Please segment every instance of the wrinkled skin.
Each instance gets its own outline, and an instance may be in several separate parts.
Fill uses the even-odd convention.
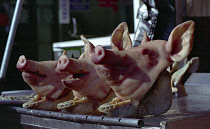
[[[92,61],[96,64],[95,68],[98,74],[105,82],[111,86],[117,97],[112,101],[117,102],[124,102],[124,105],[128,104],[132,105],[137,106],[141,105],[141,100],[150,89],[158,78],[161,72],[162,72],[170,65],[174,62],[178,62],[181,61],[188,56],[192,48],[194,31],[194,21],[188,21],[176,27],[171,33],[168,41],[158,40],[150,41],[148,37],[144,33],[144,38],[140,46],[133,48],[129,47],[132,45],[129,35],[127,25],[126,23],[121,23],[115,30],[112,35],[111,41],[112,43],[112,49],[115,51],[106,50],[101,46],[96,46],[95,51],[92,57]],[[115,107],[111,106],[108,109],[105,103],[104,105],[100,106],[99,110],[106,113],[110,111]],[[127,114],[123,114],[124,109],[120,115],[122,117],[132,117],[134,113]],[[106,106],[106,108],[102,107]],[[125,48],[125,50],[122,49]]]
[[[73,96],[72,91],[69,90],[65,88],[65,86],[61,83],[61,79],[65,78],[68,75],[65,73],[61,73],[57,68],[57,61],[37,61],[29,60],[23,55],[21,56],[20,56],[16,66],[21,72],[22,70],[22,76],[24,80],[34,91],[37,95],[37,97],[30,101],[24,104],[23,103],[23,107],[28,108],[33,108],[47,110],[56,110],[57,108],[57,104],[64,101],[71,99]]]

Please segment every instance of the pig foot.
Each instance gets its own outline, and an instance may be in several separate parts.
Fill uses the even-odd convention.
[[[101,113],[96,109],[99,107],[99,103],[96,101],[90,99],[86,97],[84,97],[81,99],[79,99],[75,97],[75,99],[73,100],[66,101],[58,104],[57,107],[59,110],[60,108],[62,112],[70,113],[75,114],[92,115],[102,115],[102,113]]]
[[[111,102],[107,103],[106,103],[102,105],[98,108],[99,111],[104,113],[110,116],[117,117],[135,117],[137,112],[137,106],[130,100],[121,101],[120,99],[116,98],[114,98]]]

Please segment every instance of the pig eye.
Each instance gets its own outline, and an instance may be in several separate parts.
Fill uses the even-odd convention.
[[[152,50],[148,49],[143,49],[142,51],[142,55],[149,56],[150,57],[154,57],[154,52]]]

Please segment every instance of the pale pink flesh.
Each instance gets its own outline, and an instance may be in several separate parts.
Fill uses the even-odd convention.
[[[22,75],[25,82],[34,90],[37,95],[44,96],[50,99],[55,99],[59,97],[62,93],[65,88],[65,86],[61,83],[61,79],[67,76],[67,74],[66,73],[62,73],[58,70],[57,69],[56,64],[57,66],[57,61],[39,61],[41,62],[31,60],[27,60],[25,56],[20,56],[16,66],[19,70],[23,72]]]
[[[128,28],[126,23],[121,23],[114,31],[111,38],[111,44],[113,51],[106,50],[100,46],[96,46],[94,53],[92,57],[92,61],[96,64],[95,68],[98,74],[105,82],[109,84],[118,97],[122,100],[132,100],[137,106],[140,101],[149,90],[162,72],[174,61],[180,61],[187,57],[192,49],[194,30],[194,21],[188,21],[174,28],[169,37],[169,41],[159,40],[150,41],[144,33],[144,38],[141,45],[134,48],[130,48],[132,43],[128,32]]]
[[[110,50],[105,50],[102,46],[98,45],[94,50],[94,55],[93,53],[92,59],[93,63],[98,64],[108,64],[106,65],[121,67],[119,66],[124,67],[126,67],[127,64],[125,60],[127,59],[125,58],[127,58],[125,54],[124,55],[122,54],[118,54],[118,52]],[[123,55],[123,59],[122,57]]]
[[[110,89],[110,88],[97,74],[94,68],[94,64],[92,62],[90,57],[78,59],[69,59],[66,55],[62,55],[64,56],[61,56],[58,62],[57,68],[60,70],[69,74],[66,78],[62,79],[62,83],[68,88],[72,90],[73,90],[74,96],[80,98],[80,99],[83,97],[88,97],[94,100],[101,100],[106,96]]]
[[[99,46],[95,47],[95,52],[100,51],[100,54],[96,53],[92,56],[92,61],[97,64],[96,69],[97,72],[100,77],[109,84],[119,98],[123,100],[127,100],[131,99],[137,104],[149,90],[154,82],[155,82],[160,73],[171,63],[168,56],[164,51],[165,47],[164,46],[166,42],[160,40],[157,44],[153,43],[153,47],[148,48],[149,45],[144,45],[141,47],[129,49],[125,51],[112,51],[106,50]],[[146,52],[149,48],[150,52]],[[155,55],[149,55],[150,53]]]

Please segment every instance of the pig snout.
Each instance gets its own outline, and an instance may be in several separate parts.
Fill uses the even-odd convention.
[[[69,58],[65,55],[62,55],[59,59],[57,65],[57,69],[61,71],[61,72],[65,72],[72,73],[70,74],[76,73],[80,71],[80,72],[83,71],[83,67],[85,67],[82,65],[85,65],[85,62],[77,59]]]
[[[94,49],[94,53],[92,57],[92,59],[93,63],[98,64],[102,61],[105,56],[105,51],[103,47],[99,45],[95,47],[97,48]]]
[[[26,57],[23,55],[21,56],[20,56],[16,65],[16,66],[19,70],[23,70],[25,68],[27,61]]]
[[[46,63],[42,63],[31,60],[29,60],[23,55],[21,56],[20,56],[16,65],[17,69],[23,72],[27,72],[40,74],[44,75],[42,74],[46,74],[45,70],[43,69],[46,69],[47,64],[49,68],[50,67],[52,67],[49,65],[53,65],[56,63],[50,63],[52,64]]]
[[[128,57],[126,53],[115,51],[107,50],[102,47],[102,46],[99,45],[95,47],[94,52],[94,53],[91,59],[94,64],[98,64],[110,66],[118,68],[122,68],[127,67],[126,59],[127,60],[128,58],[126,57]]]
[[[57,68],[61,71],[62,71],[66,70],[69,64],[69,60],[67,56],[66,55],[62,55],[59,59],[57,66]]]

